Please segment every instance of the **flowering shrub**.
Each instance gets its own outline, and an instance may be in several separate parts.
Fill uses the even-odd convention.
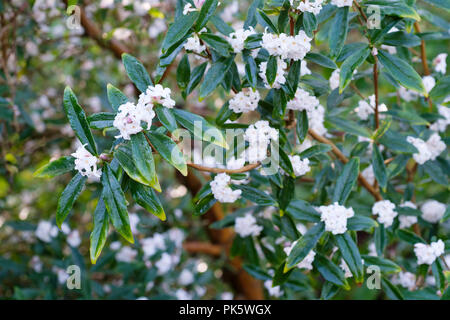
[[[193,269],[203,270],[203,265],[183,256],[184,233],[177,228],[137,238],[134,231],[141,222],[131,212],[139,207],[159,218],[157,229],[177,220],[173,208],[162,196],[167,191],[166,174],[168,166],[176,171],[178,180],[190,188],[193,220],[200,218],[206,222],[210,243],[184,247],[218,257],[224,252],[233,267],[262,282],[269,298],[345,298],[351,289],[355,297],[402,299],[449,299],[448,285],[450,258],[448,192],[449,166],[446,129],[450,121],[448,103],[449,79],[446,75],[446,53],[439,53],[433,61],[427,58],[426,44],[435,40],[448,41],[446,21],[427,10],[428,5],[415,0],[313,1],[254,0],[249,6],[243,23],[228,24],[239,11],[235,2],[224,10],[218,0],[176,1],[173,20],[162,37],[158,60],[150,70],[129,52],[121,54],[124,70],[133,86],[126,95],[119,84],[107,84],[106,93],[110,106],[108,112],[85,113],[84,103],[69,86],[64,89],[63,100],[64,111],[77,142],[75,149],[37,169],[34,176],[49,178],[71,174],[71,179],[59,197],[56,210],[56,225],[49,221],[41,221],[34,233],[42,243],[52,243],[59,234],[57,227],[65,234],[71,249],[81,244],[79,232],[68,227],[70,212],[76,203],[84,201],[83,190],[90,189],[96,207],[87,208],[92,214],[89,253],[92,264],[107,265],[109,255],[128,272],[142,274],[129,279],[137,285],[132,296],[163,297],[167,294],[182,299],[203,297],[205,293]],[[195,100],[221,107],[214,115],[205,117],[191,107]],[[420,30],[421,17],[446,32]],[[66,282],[64,269],[56,267],[54,271],[60,283]],[[155,279],[161,279],[166,292],[153,291]],[[116,39],[127,40],[127,30],[115,29]],[[107,239],[118,235],[129,244],[123,246],[118,240],[107,244]],[[170,273],[175,267],[181,271],[174,285]],[[133,9],[136,16],[151,9],[139,1],[142,10]],[[449,10],[448,3],[429,0],[431,4]],[[35,256],[33,264],[38,274],[41,264],[39,256]],[[164,20],[156,20],[154,28],[164,31]],[[97,296],[103,297],[111,288],[98,289]],[[236,235],[221,237],[232,227]],[[103,1],[105,9],[115,4]],[[133,98],[133,89],[140,92]],[[225,298],[215,293],[211,297]]]

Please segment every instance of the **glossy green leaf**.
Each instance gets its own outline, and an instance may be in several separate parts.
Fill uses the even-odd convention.
[[[90,238],[90,255],[91,263],[95,265],[106,242],[108,234],[109,228],[109,219],[108,214],[106,208],[102,199],[100,198],[97,205],[93,215],[93,219],[94,227],[91,233]]]
[[[141,92],[145,92],[147,90],[148,86],[152,86],[153,84],[151,79],[143,64],[134,57],[126,53],[122,55],[122,60],[127,74],[130,79],[136,86]]]
[[[333,198],[333,202],[337,202],[342,205],[344,205],[354,186],[358,178],[359,170],[359,158],[352,158],[344,167],[342,172],[340,176],[338,177],[334,191]]]
[[[128,102],[128,97],[117,88],[112,85],[113,84],[108,83],[107,86],[107,92],[108,100],[112,107],[114,111],[118,111],[119,107],[123,104],[124,104]]]
[[[377,222],[371,218],[365,216],[359,215],[355,215],[347,220],[347,229],[350,230],[356,231],[369,230],[378,226]]]
[[[302,200],[294,200],[296,201],[291,201],[287,209],[287,211],[293,218],[301,221],[314,222],[320,222],[320,214],[315,210],[313,206],[310,205],[306,202]]]
[[[337,57],[340,53],[345,43],[347,37],[349,25],[349,7],[343,7],[338,9],[336,14],[333,20],[332,25],[329,32],[329,39],[330,53],[332,57]]]
[[[148,133],[148,137],[156,150],[163,158],[178,170],[185,176],[187,176],[187,166],[186,161],[183,155],[178,146],[172,139],[165,135],[159,133],[153,132]]]
[[[369,46],[366,46],[357,51],[354,52],[351,56],[347,58],[341,66],[340,71],[339,90],[340,95],[352,80],[354,71],[361,66],[370,54],[370,50]]]
[[[321,66],[331,69],[336,69],[338,68],[335,62],[329,58],[323,55],[322,54],[309,52],[309,53],[306,54],[305,59]]]
[[[155,191],[151,188],[147,186],[134,182],[130,182],[130,188],[133,199],[142,207],[152,214],[159,218],[162,222],[166,220],[166,216],[162,205]]]
[[[231,51],[233,50],[229,42],[222,37],[214,34],[208,33],[203,33],[199,36],[201,40],[202,40],[207,44],[213,49],[218,52],[221,56],[225,57],[229,56]]]
[[[275,80],[277,73],[277,57],[275,56],[270,56],[268,61],[267,63],[266,74],[267,82],[268,82],[270,86],[272,86]]]
[[[195,31],[199,31],[205,27],[208,21],[214,13],[218,5],[219,1],[217,0],[205,0],[202,6],[195,25]],[[176,21],[175,23],[181,23],[177,21]]]
[[[399,238],[404,241],[413,245],[417,243],[425,243],[425,240],[411,231],[409,230],[404,229],[400,229],[396,231],[396,232]]]
[[[85,184],[87,177],[80,174],[82,173],[77,173],[71,180],[62,193],[58,201],[57,211],[56,216],[56,224],[60,229],[62,224],[68,215],[74,204],[76,200],[79,196]]]
[[[75,158],[71,156],[65,156],[53,161],[52,161],[45,165],[39,168],[34,174],[35,177],[46,178],[51,178],[70,172],[74,170],[75,166],[74,162]]]
[[[159,185],[154,162],[152,151],[152,149],[147,140],[144,131],[139,133],[131,136],[131,149],[133,161],[135,166],[145,180],[149,182],[151,186]]]
[[[364,264],[367,266],[374,265],[380,267],[380,271],[384,274],[388,274],[397,273],[402,271],[401,267],[392,261],[390,260],[375,256],[366,255],[362,255],[362,259],[364,260]]]
[[[190,80],[191,72],[190,65],[188,57],[188,54],[185,54],[181,60],[178,66],[177,71],[177,82],[178,86],[182,89],[185,89],[188,85]]]
[[[173,132],[178,128],[176,120],[171,109],[159,105],[154,107],[154,110],[159,120],[163,125],[166,128],[171,132]]]
[[[200,98],[204,98],[213,92],[220,83],[221,83],[229,69],[233,61],[233,56],[228,58],[223,58],[216,61],[212,65],[206,74],[203,82],[200,88]]]
[[[196,21],[198,16],[198,12],[193,12],[186,15],[183,15],[177,18],[170,26],[163,41],[162,46],[162,52],[165,53],[171,46],[175,44],[183,38],[189,31]]]
[[[102,112],[101,113],[97,113],[90,116],[87,119],[91,128],[94,129],[102,130],[106,128],[110,128],[113,127],[113,124],[116,114],[112,113]]]
[[[231,187],[235,190],[242,190],[242,192],[241,196],[246,199],[255,203],[262,206],[276,206],[277,204],[275,200],[276,199],[273,199],[271,195],[261,190],[245,185],[234,185]]]
[[[404,0],[369,0],[364,2],[365,7],[372,5],[378,6],[380,11],[385,15],[391,15],[400,17],[413,19],[419,21],[421,20],[417,12],[410,6],[406,4]]]
[[[337,245],[344,260],[355,278],[357,283],[361,283],[364,279],[364,273],[362,261],[361,256],[359,252],[357,244],[355,242],[348,232],[344,233],[335,236]]]
[[[321,253],[317,252],[313,264],[314,268],[318,270],[321,275],[328,281],[334,284],[347,290],[351,289],[347,281],[341,268],[339,267]]]
[[[381,188],[386,188],[388,180],[388,177],[386,168],[383,157],[377,145],[378,144],[373,144],[372,161],[373,170],[376,178]]]

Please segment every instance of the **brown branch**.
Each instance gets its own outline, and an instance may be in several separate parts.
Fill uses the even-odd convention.
[[[183,242],[183,249],[192,254],[200,253],[209,255],[214,256],[220,256],[224,250],[222,246],[214,244],[207,242],[193,241]]]
[[[192,163],[188,163],[188,166],[200,171],[214,173],[225,173],[229,174],[244,173],[252,170],[255,169],[260,166],[260,163],[250,164],[240,169],[233,169],[215,168],[207,167]]]
[[[332,149],[333,154],[335,154],[338,159],[345,164],[350,160],[337,148],[337,147],[333,142],[326,138],[318,134],[313,130],[309,128],[308,133],[311,137],[320,142],[330,145]],[[383,200],[382,196],[381,195],[378,190],[373,187],[362,175],[363,174],[359,173],[358,178],[359,183],[378,201]]]

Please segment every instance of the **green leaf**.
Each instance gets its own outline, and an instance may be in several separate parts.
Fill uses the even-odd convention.
[[[195,25],[195,31],[199,32],[206,25],[208,21],[214,13],[218,5],[219,0],[206,0],[203,4],[200,11],[198,18]],[[175,23],[181,23],[177,21],[176,21]]]
[[[353,158],[345,165],[341,174],[338,178],[336,182],[336,186],[334,190],[333,202],[337,202],[342,205],[344,205],[354,186],[357,180],[359,172],[359,158]]]
[[[164,126],[166,128],[171,132],[173,132],[178,128],[176,120],[171,109],[164,107],[160,105],[154,106],[154,110],[159,120]]]
[[[320,214],[310,205],[304,201],[302,200],[294,200],[296,201],[291,201],[287,209],[287,211],[293,218],[301,221],[314,222],[320,222]]]
[[[445,288],[445,284],[446,280],[445,276],[443,272],[443,267],[438,257],[433,263],[432,266],[432,272],[436,280],[436,286],[443,292]]]
[[[133,161],[135,166],[145,180],[148,181],[151,186],[159,186],[158,178],[156,173],[152,150],[143,132],[139,133],[131,136],[131,148]]]
[[[401,292],[398,288],[398,287],[391,283],[386,277],[382,277],[381,281],[382,283],[382,287],[383,287],[386,294],[390,299],[397,300],[404,300],[403,294]]]
[[[182,89],[184,89],[188,86],[191,74],[190,66],[188,56],[188,54],[185,54],[181,60],[178,66],[177,71],[177,82],[178,86]]]
[[[331,69],[336,69],[338,68],[335,62],[322,54],[309,52],[305,57],[306,60],[313,62],[321,66]]]
[[[301,158],[310,158],[317,155],[329,152],[333,148],[327,144],[318,144],[311,147],[300,153]]]
[[[430,97],[432,98],[434,103],[441,103],[445,100],[448,95],[448,92],[450,92],[450,76],[445,76],[438,80],[436,84],[433,88],[430,93]]]
[[[123,104],[127,103],[128,101],[128,97],[117,88],[112,85],[113,84],[108,83],[107,86],[107,92],[108,100],[110,103],[114,111],[118,111],[119,107]]]
[[[385,224],[378,224],[380,225],[376,228],[374,233],[375,245],[377,253],[378,256],[382,256],[386,245],[386,236],[387,238],[386,231],[384,225]]]
[[[447,206],[446,210],[442,219],[440,220],[443,222],[448,221],[446,220],[450,219],[450,206]]]
[[[272,287],[273,287],[281,285],[287,281],[293,270],[293,269],[286,271],[286,264],[284,261],[276,270],[273,278]]]
[[[378,182],[381,188],[385,189],[387,186],[388,179],[387,172],[383,157],[376,143],[374,143],[373,146],[372,159],[372,163],[373,169],[376,179]]]
[[[270,56],[268,62],[267,61],[266,77],[268,82],[270,86],[272,86],[275,80],[277,72],[277,57],[275,56]]]
[[[213,49],[218,52],[221,56],[225,57],[229,57],[231,50],[232,52],[232,48],[228,41],[223,38],[220,36],[214,34],[208,33],[202,33],[199,37],[207,44]]]
[[[350,270],[355,278],[357,283],[362,283],[364,279],[364,273],[362,261],[357,245],[348,232],[347,233],[341,234],[335,236],[337,245],[341,253],[344,260],[347,264]]]
[[[389,274],[401,272],[402,270],[400,266],[390,260],[375,256],[366,255],[362,255],[362,259],[363,259],[366,266],[375,265],[379,267],[380,267],[380,271],[384,274]]]
[[[65,156],[53,161],[52,161],[45,165],[41,167],[33,174],[35,177],[46,178],[51,178],[70,172],[74,170],[75,166],[74,162],[75,158],[71,156]]]
[[[313,33],[317,28],[317,19],[315,15],[313,13],[309,12],[304,12],[303,15],[303,26],[304,30],[308,37],[313,37],[314,33]]]
[[[212,207],[217,201],[212,193],[203,198],[195,205],[194,210],[194,214],[195,216],[199,216],[205,214],[208,210],[212,208]]]
[[[299,140],[300,143],[303,143],[307,135],[309,126],[306,110],[304,110],[297,113],[297,121],[296,128],[297,136]]]
[[[65,112],[69,120],[71,126],[82,145],[85,145],[85,147],[92,155],[97,156],[97,150],[94,138],[89,128],[89,125],[85,113],[79,104],[77,99],[75,95],[72,90],[67,86],[64,91],[64,95],[63,104]]]
[[[200,98],[204,98],[213,92],[220,83],[221,83],[232,64],[234,57],[230,57],[228,58],[223,58],[216,61],[212,65],[206,74],[205,78],[200,88]]]
[[[113,123],[115,118],[116,114],[112,113],[102,112],[101,113],[97,113],[90,116],[87,119],[89,123],[89,126],[93,129],[104,130],[102,129],[114,127]]]
[[[379,6],[380,12],[384,15],[389,15],[413,19],[419,21],[421,20],[417,12],[411,7],[406,4],[404,0],[370,0],[364,2],[364,6],[368,6],[372,5]]]
[[[450,10],[450,4],[448,0],[424,0],[424,1],[429,3],[435,6],[440,7],[445,9]]]
[[[94,216],[93,220],[94,226],[90,236],[90,255],[91,263],[95,264],[106,242],[108,234],[109,228],[109,220],[105,205],[102,199],[100,198],[97,205],[93,215]]]
[[[286,272],[294,267],[302,261],[315,246],[318,241],[325,231],[325,226],[323,222],[319,222],[307,231],[297,242],[291,251],[291,252],[287,258],[285,267],[284,272]]]
[[[176,119],[182,126],[188,130],[197,138],[207,142],[210,142],[226,149],[228,149],[228,145],[223,135],[220,130],[215,127],[208,122],[202,117],[187,111],[179,109],[173,109],[174,115]]]
[[[147,186],[134,182],[130,182],[130,188],[133,199],[142,207],[152,214],[159,218],[162,222],[166,220],[166,216],[162,205],[155,191],[151,188]]]
[[[150,77],[142,63],[134,57],[126,53],[122,55],[122,60],[127,74],[130,79],[136,86],[141,92],[145,92],[149,86],[153,86],[153,84]]]
[[[258,69],[256,63],[254,59],[251,55],[245,53],[243,57],[245,62],[245,67],[246,77],[248,81],[252,88],[256,88],[257,84],[257,77]]]
[[[396,231],[396,232],[399,238],[404,241],[411,244],[422,243],[426,243],[424,239],[421,238],[421,237],[410,231],[405,229],[400,229]]]
[[[194,68],[194,69],[191,74],[191,79],[190,77],[189,83],[186,89],[186,95],[189,95],[196,87],[200,82],[203,76],[205,71],[208,64],[207,62],[206,62],[202,64]]]
[[[85,184],[87,177],[80,174],[82,173],[77,173],[71,180],[62,193],[58,201],[57,211],[56,216],[56,223],[60,229],[62,224],[68,215],[74,204],[76,200],[80,194]]]
[[[246,199],[255,203],[262,206],[277,206],[277,204],[275,200],[271,197],[271,195],[263,191],[249,186],[243,185],[232,185],[232,189],[237,190],[242,190],[242,192],[241,196]]]
[[[334,284],[349,291],[350,287],[347,281],[341,268],[339,267],[321,253],[317,252],[314,260],[313,265],[326,280]]]
[[[438,161],[433,161],[429,160],[422,165],[421,166],[427,174],[431,177],[433,181],[437,182],[437,183],[447,187],[448,185],[448,180],[447,176],[442,169]]]
[[[347,229],[350,230],[356,231],[369,230],[378,226],[378,223],[374,220],[368,217],[360,215],[355,215],[347,220]]]
[[[383,40],[383,44],[387,45],[394,46],[413,47],[418,46],[421,44],[421,40],[418,36],[401,31],[397,31],[399,32],[392,32],[388,33],[385,35]]]
[[[329,39],[330,53],[332,57],[337,57],[340,53],[345,43],[348,31],[349,25],[349,7],[343,7],[338,9],[332,23],[329,33]]]
[[[132,154],[132,149],[127,145],[122,145],[114,151],[114,157],[120,164],[130,178],[138,182],[149,186],[160,192],[161,192],[161,189],[156,173],[153,181],[149,181],[146,177],[143,176],[136,166]],[[153,157],[146,160],[149,162],[154,162]]]
[[[283,187],[280,191],[277,197],[277,198],[281,212],[283,213],[293,198],[295,194],[295,183],[294,178],[289,176],[285,176],[283,182]]]
[[[179,171],[185,176],[187,176],[187,166],[186,161],[182,153],[176,143],[172,139],[165,135],[159,133],[153,132],[149,132],[148,136],[152,144],[156,150],[162,157]]]
[[[399,58],[388,53],[388,52],[379,49],[378,54],[378,58],[380,62],[384,67],[387,71],[389,75],[393,77],[397,82],[406,88],[416,91],[423,94],[427,97],[428,95],[423,84],[421,77],[417,73],[411,66],[410,64]]]
[[[341,66],[340,72],[339,89],[339,93],[341,94],[351,81],[355,70],[362,65],[369,55],[370,51],[369,45],[354,52],[351,56],[347,58]]]
[[[279,34],[277,28],[268,16],[260,9],[258,9],[256,13],[256,16],[258,21],[264,28],[267,27],[273,33]]]
[[[134,243],[133,236],[131,231],[125,196],[118,181],[113,172],[108,164],[104,164],[101,180],[103,186],[102,197],[103,200],[110,219],[114,227],[125,239],[131,243]]]
[[[162,46],[162,52],[165,53],[171,46],[175,44],[183,38],[189,31],[196,21],[198,16],[198,12],[193,12],[186,15],[183,15],[177,18],[170,26],[163,41]]]
[[[349,119],[344,119],[337,117],[332,117],[334,118],[329,118],[326,120],[335,127],[345,132],[346,133],[352,134],[357,136],[361,136],[365,137],[370,138],[370,134],[367,129],[361,126],[360,126],[353,121],[347,120]]]

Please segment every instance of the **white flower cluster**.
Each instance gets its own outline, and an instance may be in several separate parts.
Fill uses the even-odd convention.
[[[240,190],[232,190],[229,185],[231,180],[230,176],[225,173],[221,173],[216,175],[214,179],[211,183],[211,189],[214,196],[219,202],[226,203],[232,203],[239,199],[241,195],[242,191]]]
[[[78,148],[75,153],[72,153],[72,156],[75,157],[75,168],[80,174],[89,178],[94,177],[99,178],[102,172],[97,167],[98,158],[94,156],[88,151],[87,151],[83,145]]]
[[[318,15],[322,9],[322,5],[324,1],[325,0],[305,0],[299,2],[297,7],[296,9],[301,11],[302,12],[309,12],[315,14],[313,15]],[[294,4],[294,0],[290,0],[291,5],[293,6]]]
[[[352,6],[353,0],[331,0],[331,4],[332,4],[338,7]]]
[[[122,262],[129,263],[133,261],[136,257],[138,253],[137,251],[133,249],[128,246],[124,246],[116,253],[115,257],[117,261]]]
[[[236,113],[247,113],[256,109],[258,105],[260,99],[260,95],[258,91],[250,88],[244,88],[241,92],[237,93],[229,102],[229,108]]]
[[[130,140],[132,135],[141,132],[143,128],[142,129],[141,122],[147,122],[147,129],[150,129],[152,121],[155,116],[155,112],[153,110],[154,104],[160,104],[168,108],[173,108],[175,105],[175,101],[170,97],[171,93],[170,89],[157,84],[156,86],[149,86],[145,92],[140,95],[137,105],[130,102],[125,103],[119,107],[119,111],[114,120],[113,125],[120,131],[120,135],[116,136],[117,139],[121,137],[126,140]]]
[[[235,53],[239,53],[243,51],[244,49],[244,44],[247,38],[251,35],[256,34],[255,29],[254,31],[253,27],[249,27],[248,31],[244,29],[239,29],[232,33],[227,37],[227,39],[233,49]]]
[[[438,105],[438,110],[439,114],[445,119],[439,119],[434,123],[430,126],[430,129],[434,131],[441,132],[445,132],[447,127],[450,123],[450,108],[440,105],[439,107]]]
[[[446,209],[446,205],[435,200],[428,200],[421,206],[422,216],[423,219],[428,222],[432,223],[436,223],[440,221],[443,217],[445,213]]]
[[[437,55],[435,59],[433,61],[434,70],[445,75],[447,67],[446,60],[448,56],[448,54],[446,53],[442,53],[438,55]]]
[[[400,229],[404,228],[408,228],[415,224],[418,220],[416,216],[406,216],[403,215],[399,216],[399,227]],[[414,203],[410,201],[407,201],[400,205],[400,207],[409,207],[415,209],[417,209],[417,207]]]
[[[417,92],[410,90],[407,89],[403,87],[401,87],[398,89],[398,93],[400,97],[400,98],[408,102],[417,100],[417,99],[419,95]]]
[[[412,155],[414,159],[418,164],[423,164],[430,160],[435,160],[446,148],[446,144],[442,141],[440,136],[436,132],[425,142],[424,140],[410,136],[407,137],[407,142],[411,143],[419,152]]]
[[[296,61],[303,59],[307,53],[311,50],[311,43],[312,38],[309,38],[303,30],[301,30],[298,35],[292,36],[288,35],[284,33],[278,34],[280,35],[264,32],[262,39],[261,46],[267,50],[270,55],[275,56],[281,57],[283,59],[288,59]]]
[[[340,73],[340,69],[337,69],[333,71],[329,79],[329,82],[331,90],[333,90],[339,87]]]
[[[357,113],[358,117],[362,120],[367,120],[370,114],[374,114],[376,101],[375,100],[375,95],[373,95],[369,97],[369,104],[367,101],[363,100],[359,101],[358,106],[355,110]],[[384,104],[379,104],[378,107],[379,112],[384,112],[388,111],[387,106]]]
[[[380,200],[382,201],[378,201],[373,205],[372,209],[372,213],[375,215],[379,215],[377,221],[380,223],[384,224],[386,228],[391,226],[393,222],[394,218],[399,214],[395,211],[395,204],[388,200]]]
[[[427,93],[430,93],[432,89],[433,89],[436,84],[436,81],[434,77],[430,76],[425,76],[422,78],[423,84]]]
[[[142,104],[135,105],[131,102],[127,102],[119,107],[119,111],[116,116],[113,123],[114,127],[120,131],[120,135],[116,136],[117,139],[121,137],[126,140],[130,140],[132,135],[136,134],[142,131],[143,129],[140,122],[147,122],[147,129],[150,129],[152,121],[155,115],[152,107],[146,107]]]
[[[206,50],[206,46],[201,44],[200,38],[199,38],[197,34],[194,34],[192,37],[188,38],[186,43],[184,45],[185,50],[191,51],[196,53],[199,54]]]
[[[51,242],[51,240],[57,236],[58,232],[58,228],[48,221],[40,221],[35,231],[35,233],[36,237],[42,241],[47,243]]]
[[[266,88],[270,89],[271,88],[279,89],[286,81],[285,74],[287,67],[287,63],[282,59],[281,58],[277,58],[277,73],[274,82],[271,87],[267,80],[266,74],[267,66],[267,62],[261,62],[259,66],[260,71],[259,75],[263,80]]]
[[[299,177],[300,176],[304,175],[310,171],[311,169],[309,165],[310,161],[306,157],[305,159],[301,159],[299,155],[290,155],[288,156],[291,162],[294,172],[295,176]]]
[[[269,121],[261,120],[251,125],[245,130],[244,139],[249,142],[249,146],[247,150],[246,149],[247,155],[246,159],[247,159],[249,163],[255,163],[263,161],[267,156],[267,151],[272,139],[277,142],[278,138],[278,132],[276,129],[269,127]]]
[[[243,237],[252,236],[258,236],[264,228],[261,226],[257,225],[256,219],[249,213],[247,213],[244,217],[240,217],[236,218],[235,223],[235,232],[240,235],[239,236]]]
[[[303,269],[312,270],[313,268],[312,264],[314,260],[316,253],[312,249],[307,255],[297,266],[299,269]],[[286,247],[285,246],[284,251],[288,257],[289,256],[291,252],[295,245],[296,245],[297,241],[294,241],[290,247]]]
[[[203,5],[205,1],[206,0],[193,0],[195,8],[193,8],[191,3],[187,3],[184,7],[183,10],[183,15],[186,15],[190,13],[191,12],[199,11]]]
[[[321,219],[325,224],[325,230],[332,232],[334,235],[339,234],[344,234],[347,230],[347,219],[354,216],[354,212],[352,208],[346,208],[338,204],[336,201],[334,204],[326,206],[321,206],[317,209],[321,214]]]
[[[404,273],[403,271],[399,273],[392,279],[392,283],[397,285],[401,285],[402,287],[406,288],[410,291],[414,290],[416,286],[416,278],[415,274],[405,271]]]
[[[439,241],[433,242],[429,245],[422,243],[416,243],[414,246],[414,250],[416,257],[417,255],[418,263],[419,265],[423,264],[427,264],[430,265],[440,256],[444,253],[445,249],[445,245],[443,241],[441,240],[437,240]]]

